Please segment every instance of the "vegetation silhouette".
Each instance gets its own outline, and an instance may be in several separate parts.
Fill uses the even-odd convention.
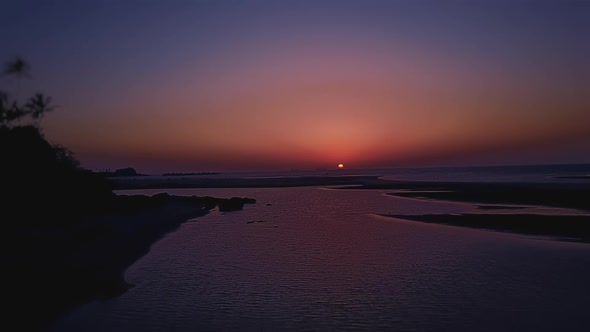
[[[0,149],[3,159],[0,165],[0,178],[3,184],[0,194],[5,207],[3,211],[9,215],[19,214],[36,224],[48,224],[49,220],[42,221],[34,217],[61,215],[51,223],[62,223],[76,218],[86,213],[98,211],[104,203],[114,199],[110,183],[92,172],[81,168],[73,153],[63,146],[50,144],[44,137],[40,129],[38,120],[54,109],[50,98],[39,92],[30,97],[26,103],[21,103],[4,91],[0,91]],[[21,58],[16,58],[5,65],[3,76],[12,75],[21,78],[26,77],[30,78],[30,65]]]
[[[4,270],[0,287],[5,303],[11,304],[6,313],[9,327],[18,324],[20,330],[38,330],[47,327],[52,321],[77,305],[95,299],[108,298],[124,292],[129,286],[122,277],[125,269],[148,251],[152,243],[187,220],[205,214],[216,206],[221,211],[235,211],[256,200],[242,198],[220,199],[209,197],[180,197],[163,194],[152,196],[135,195],[129,196],[113,194],[111,182],[101,174],[82,168],[72,152],[63,146],[53,145],[45,139],[39,124],[42,117],[54,109],[51,98],[37,92],[24,103],[10,97],[7,92],[0,91],[0,190],[1,212],[4,238],[0,242],[0,262]],[[30,65],[20,57],[5,65],[1,77],[30,78]],[[23,315],[32,319],[19,320]]]
[[[21,57],[15,57],[14,59],[5,63],[4,69],[2,75],[13,75],[21,77],[30,77],[30,65]]]
[[[219,172],[166,172],[168,173],[163,173],[162,176],[192,176],[211,175],[217,175],[222,174]]]
[[[20,124],[20,120],[29,116],[35,120],[39,119],[46,113],[51,111],[55,108],[52,104],[51,97],[46,96],[42,93],[36,93],[23,105],[16,100],[11,99],[8,93],[0,90],[0,126],[3,128],[10,128],[16,124]],[[30,66],[26,61],[19,57],[6,63],[1,76],[15,76],[19,78],[30,78]]]

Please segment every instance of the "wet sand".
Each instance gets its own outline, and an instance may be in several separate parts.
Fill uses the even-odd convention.
[[[382,216],[421,222],[480,229],[498,231],[516,233],[525,235],[544,236],[554,237],[559,240],[582,242],[590,242],[590,216],[572,215],[563,216],[557,215],[515,214],[472,214],[436,214],[414,215],[394,215],[382,214]]]
[[[403,187],[411,191],[403,192],[389,193],[393,196],[416,198],[425,198],[449,201],[457,201],[477,203],[496,204],[509,204],[543,206],[569,208],[590,210],[590,189],[588,185],[554,184],[520,184],[498,183],[487,184],[481,183],[454,183],[452,184],[433,184],[427,187],[428,192],[423,186]]]

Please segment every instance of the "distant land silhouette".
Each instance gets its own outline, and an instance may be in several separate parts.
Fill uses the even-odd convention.
[[[186,173],[180,172],[170,172],[168,173],[163,173],[162,176],[190,176],[209,175],[217,175],[222,173],[220,172],[184,172]]]
[[[583,176],[558,176],[554,178],[565,179],[584,180],[590,180],[590,175],[587,175]]]
[[[126,168],[117,169],[113,171],[108,170],[96,172],[100,175],[107,177],[112,177],[133,176],[147,176],[144,174],[138,173],[134,168],[128,167]]]
[[[108,177],[123,177],[146,176],[150,176],[147,174],[143,174],[139,172],[134,168],[130,167],[125,168],[117,169],[115,171],[105,170],[95,172],[101,176]],[[168,172],[160,175],[164,176],[196,176],[213,175],[217,175],[222,173],[220,172]]]

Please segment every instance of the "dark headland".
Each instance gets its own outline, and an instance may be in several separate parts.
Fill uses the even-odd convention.
[[[24,331],[41,329],[77,305],[96,299],[112,297],[125,291],[129,286],[122,277],[125,269],[147,252],[152,244],[165,234],[191,218],[202,216],[215,207],[226,212],[242,209],[245,204],[255,203],[254,199],[237,197],[226,199],[207,197],[184,197],[161,194],[150,197],[141,195],[127,196],[113,194],[113,184],[106,177],[141,177],[133,167],[96,173],[83,168],[67,148],[49,143],[38,126],[44,115],[54,109],[51,98],[38,92],[24,102],[4,91],[0,91],[0,190],[2,237],[0,244],[0,263],[3,269],[0,289],[4,302],[5,325]],[[29,77],[29,66],[22,58],[17,58],[5,65],[1,76]]]
[[[20,330],[39,330],[78,305],[92,300],[108,298],[120,294],[130,287],[123,278],[124,271],[138,259],[147,253],[152,244],[187,220],[207,214],[213,207],[225,212],[240,210],[246,204],[255,204],[255,199],[235,197],[228,199],[209,197],[188,197],[159,194],[153,196],[137,195],[115,195],[112,190],[112,183],[101,175],[81,168],[70,152],[47,142],[36,126],[0,126],[0,149],[3,154],[3,161],[0,165],[0,198],[2,204],[3,235],[0,258],[3,267],[2,292],[4,301],[10,305],[6,313],[8,327],[17,323]],[[29,317],[25,321],[18,317]]]

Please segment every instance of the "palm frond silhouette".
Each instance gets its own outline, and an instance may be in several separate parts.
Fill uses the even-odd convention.
[[[37,119],[43,116],[47,112],[52,111],[55,107],[51,104],[52,98],[41,93],[38,93],[31,97],[25,106],[27,110],[31,115],[33,119]]]
[[[7,62],[4,67],[3,74],[8,75],[14,75],[18,77],[31,77],[30,72],[31,68],[28,62],[27,62],[21,57],[17,57],[12,60]]]

